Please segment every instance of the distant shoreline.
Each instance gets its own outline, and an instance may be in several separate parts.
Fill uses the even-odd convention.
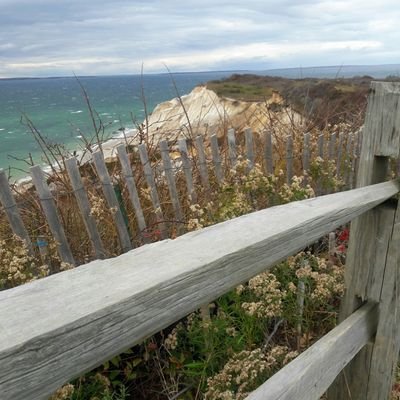
[[[289,74],[301,71],[333,70],[342,71],[351,69],[369,70],[371,71],[379,69],[392,69],[396,70],[395,74],[400,74],[400,64],[362,64],[338,65],[295,67],[291,67],[273,68],[265,70],[221,70],[199,71],[182,71],[167,73],[169,72],[161,72],[145,73],[143,76],[161,76],[193,74],[227,73],[237,73],[244,74],[248,73],[255,74],[278,76],[279,73],[285,73]],[[108,75],[90,75],[68,76],[59,75],[61,76],[16,77],[0,77],[0,81],[15,80],[25,80],[48,79],[69,79],[83,78],[87,79],[91,78],[116,77],[127,76],[140,77],[142,74],[110,74]],[[382,77],[372,75],[374,78]]]

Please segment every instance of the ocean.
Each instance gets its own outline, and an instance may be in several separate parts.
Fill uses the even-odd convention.
[[[94,132],[89,113],[79,83],[75,77],[61,77],[59,78],[27,79],[0,79],[0,168],[8,169],[15,180],[26,175],[29,167],[25,161],[31,158],[36,162],[41,162],[41,151],[31,132],[21,119],[24,114],[50,143],[64,144],[68,149],[79,149],[83,144],[81,137],[92,137]],[[91,105],[106,126],[107,135],[111,136],[122,127],[129,128],[134,127],[133,118],[140,123],[144,118],[144,105],[141,93],[143,88],[148,112],[152,111],[157,104],[177,96],[176,87],[180,95],[188,94],[196,85],[214,79],[218,79],[229,76],[233,73],[252,73],[293,78],[315,77],[320,78],[348,77],[358,75],[369,75],[379,79],[391,75],[399,76],[400,65],[385,65],[383,66],[341,66],[285,69],[260,71],[239,71],[184,73],[173,74],[173,81],[169,74],[162,74],[118,76],[79,77],[79,81],[85,88],[90,98]]]
[[[75,77],[61,77],[59,78],[29,79],[8,79],[0,80],[0,168],[9,169],[13,178],[17,179],[26,175],[29,167],[25,161],[31,158],[36,162],[41,162],[42,153],[30,130],[23,121],[24,116],[28,117],[49,143],[62,144],[71,150],[76,149],[83,145],[81,135],[89,138],[95,135],[87,106],[79,83]],[[142,85],[148,112],[152,111],[157,104],[177,96],[176,88],[180,95],[188,94],[196,85],[227,76],[233,72],[204,72],[202,73],[185,73],[173,74],[173,81],[169,74],[86,77],[79,77],[80,82],[88,93],[92,107],[105,125],[108,137],[121,128],[134,128],[134,119],[141,124],[145,115],[145,108],[142,98]]]

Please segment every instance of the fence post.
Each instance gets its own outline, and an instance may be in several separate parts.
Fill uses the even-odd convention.
[[[106,167],[103,155],[100,150],[92,154],[94,164],[98,175],[101,182],[104,195],[111,210],[113,210],[112,214],[117,230],[120,241],[121,247],[123,252],[126,252],[132,249],[132,245],[130,239],[129,233],[118,202],[111,179]]]
[[[42,170],[40,166],[32,166],[30,170],[33,182],[37,192],[49,227],[57,243],[57,247],[61,261],[65,262],[72,265],[76,265],[63,228],[60,222],[55,203]]]
[[[189,199],[191,204],[196,204],[198,200],[197,199],[197,194],[194,187],[193,180],[192,169],[190,163],[188,150],[187,146],[186,139],[182,138],[178,140],[178,146],[181,156],[182,163],[186,181]]]
[[[132,169],[126,149],[124,144],[119,144],[117,148],[118,157],[121,165],[122,173],[125,179],[125,183],[127,187],[129,194],[130,199],[135,212],[136,220],[140,231],[140,235],[144,243],[150,242],[148,237],[144,233],[146,232],[147,228],[140,201]]]
[[[97,226],[95,219],[91,214],[91,209],[87,194],[84,187],[75,156],[65,161],[65,165],[74,193],[85,226],[97,258],[104,259],[105,257],[105,252]]]
[[[344,134],[340,132],[339,137],[338,146],[337,150],[336,167],[336,175],[339,179],[343,175],[342,172],[342,156],[343,144],[343,140]]]
[[[287,184],[290,185],[292,180],[293,174],[293,140],[292,136],[288,136],[287,138],[286,147],[286,172]]]
[[[183,215],[180,203],[177,189],[176,184],[174,170],[169,154],[169,149],[168,144],[166,140],[161,140],[159,144],[162,159],[163,163],[163,167],[166,177],[170,195],[172,204],[176,218],[178,223],[183,223]]]
[[[335,132],[331,134],[329,138],[328,151],[328,155],[329,161],[334,161],[335,159],[336,142],[337,136],[336,132]]]
[[[214,134],[210,136],[210,140],[212,153],[212,157],[214,165],[215,170],[215,174],[218,184],[222,184],[223,179],[222,164],[221,157],[219,151],[218,140],[217,136]]]
[[[323,159],[325,158],[324,153],[324,135],[322,132],[318,137],[318,156]]]
[[[231,128],[232,129],[228,129],[227,137],[228,141],[228,151],[230,163],[230,168],[235,168],[237,161],[236,143],[235,134],[235,130]]]
[[[19,237],[24,240],[28,248],[30,254],[33,255],[33,249],[30,237],[24,225],[22,220],[16,203],[13,195],[9,186],[8,180],[4,171],[0,168],[0,202],[3,206],[4,211],[10,224],[13,233]]]
[[[274,173],[273,162],[273,157],[272,140],[272,136],[270,131],[266,131],[265,134],[265,155],[266,167],[266,171],[268,175],[272,175]]]
[[[245,139],[246,153],[247,159],[249,163],[248,168],[249,171],[253,169],[254,167],[255,161],[254,148],[253,133],[251,129],[252,128],[246,128],[245,131]]]
[[[393,373],[397,363],[400,342],[397,335],[400,327],[399,302],[400,283],[398,268],[400,261],[398,246],[400,238],[400,209],[394,200],[383,204],[352,221],[345,279],[347,290],[342,302],[339,320],[343,320],[365,301],[378,302],[379,318],[375,341],[364,347],[338,377],[328,392],[328,399],[333,400],[387,400],[391,389]],[[385,181],[387,176],[389,157],[399,157],[400,139],[400,84],[385,82],[372,82],[368,103],[357,182],[358,187]]]
[[[199,160],[199,170],[201,179],[204,186],[208,193],[210,192],[210,187],[208,174],[207,161],[204,147],[203,136],[199,135],[198,135],[195,140],[197,153]]]
[[[303,171],[304,179],[303,183],[305,187],[308,183],[309,179],[310,159],[310,132],[309,134],[308,132],[304,134],[303,149]]]
[[[352,167],[352,159],[351,154],[353,135],[352,133],[348,133],[346,140],[346,145],[345,158],[344,156],[345,162],[345,168],[343,180],[344,180],[347,189],[351,189],[351,181],[352,175],[351,171]]]
[[[147,184],[150,189],[150,194],[151,200],[155,209],[156,219],[157,217],[157,222],[160,228],[161,238],[165,240],[168,236],[168,232],[161,206],[161,205],[155,181],[153,170],[151,166],[147,150],[146,145],[147,144],[143,143],[138,146],[139,154]]]

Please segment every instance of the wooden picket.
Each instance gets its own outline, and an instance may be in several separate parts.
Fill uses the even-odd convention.
[[[97,226],[95,219],[91,213],[91,209],[87,193],[84,187],[77,163],[76,158],[72,158],[65,161],[65,165],[77,202],[79,209],[94,250],[97,259],[101,259],[105,258],[105,252]]]

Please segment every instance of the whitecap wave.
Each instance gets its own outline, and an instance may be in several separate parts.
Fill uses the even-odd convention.
[[[78,114],[83,112],[83,110],[78,110],[76,111],[72,111],[69,113],[74,114]]]

